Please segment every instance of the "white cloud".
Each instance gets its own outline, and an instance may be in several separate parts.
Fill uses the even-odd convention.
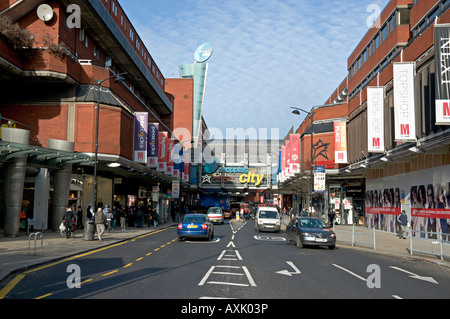
[[[288,0],[214,0],[173,0],[159,1],[157,7],[151,2],[141,0],[122,0],[121,4],[166,78],[177,77],[179,64],[192,63],[195,49],[202,43],[211,42],[214,46],[214,53],[209,62],[209,70],[205,101],[204,114],[208,126],[220,128],[225,132],[226,127],[263,127],[267,128],[278,127],[283,137],[294,124],[297,128],[303,118],[291,114],[290,106],[309,108],[325,101],[347,75],[347,59],[367,30],[368,5],[374,3],[384,8],[388,0]]]

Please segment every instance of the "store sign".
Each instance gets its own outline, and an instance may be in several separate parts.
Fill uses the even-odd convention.
[[[416,141],[415,116],[414,75],[414,63],[394,63],[394,76],[393,80],[394,84],[394,106],[395,128],[395,141]]]
[[[135,113],[134,126],[134,146],[133,161],[140,163],[147,164],[147,143],[148,117],[148,113],[140,112]]]
[[[367,87],[367,116],[368,138],[368,152],[375,153],[384,153],[384,148],[385,144],[384,139],[384,87]]]
[[[261,183],[265,175],[263,174],[249,173],[247,174],[242,174],[239,178],[240,183],[243,184],[254,184],[255,186],[259,186]]]

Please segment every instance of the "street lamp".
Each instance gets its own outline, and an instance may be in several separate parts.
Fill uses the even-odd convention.
[[[114,82],[119,83],[123,83],[126,79],[122,76],[128,73],[120,73],[122,74],[117,74],[102,80],[94,80],[97,84],[97,92],[98,92],[97,96],[96,115],[96,125],[95,146],[95,150],[94,173],[94,178],[93,201],[93,209],[95,214],[97,208],[97,184],[98,184],[97,180],[98,148],[99,120],[100,98],[100,87],[102,83],[114,77]]]
[[[307,111],[301,108],[293,107],[290,108],[295,110],[291,112],[296,115],[300,115],[302,111],[303,112],[307,114],[307,115],[311,117],[311,126],[310,159],[311,164],[310,171],[311,184],[310,201],[310,209],[308,213],[308,214],[310,218],[313,207],[313,203],[314,183],[314,160],[315,158],[313,153],[314,151],[314,144],[313,140],[314,136],[314,129],[313,129],[315,109],[324,107],[340,105],[345,103],[332,103],[334,104],[330,104],[314,106],[311,109],[311,111]]]

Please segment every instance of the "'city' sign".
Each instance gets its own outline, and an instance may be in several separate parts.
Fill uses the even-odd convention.
[[[263,174],[249,173],[247,174],[242,174],[239,178],[240,183],[243,184],[254,184],[255,186],[259,186],[261,183],[265,175]]]

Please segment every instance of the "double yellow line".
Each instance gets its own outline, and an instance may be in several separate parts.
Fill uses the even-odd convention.
[[[18,275],[12,280],[2,289],[0,291],[0,300],[4,299],[17,284],[26,277],[26,275],[36,272],[40,270],[45,269],[69,261],[81,258],[102,251],[123,245],[124,244],[129,242],[127,241],[118,243],[95,250],[91,251],[78,255],[67,258],[36,268],[23,272],[22,274]],[[158,233],[170,229],[174,227],[166,228],[140,236],[131,239],[132,243],[138,239],[141,239]],[[52,294],[47,294],[49,295],[42,296],[36,299],[42,299]],[[82,283],[85,283],[91,281],[91,279],[86,281]],[[129,264],[124,267],[131,266],[131,264]],[[155,251],[160,249],[158,247]],[[112,274],[109,273],[105,275]]]

